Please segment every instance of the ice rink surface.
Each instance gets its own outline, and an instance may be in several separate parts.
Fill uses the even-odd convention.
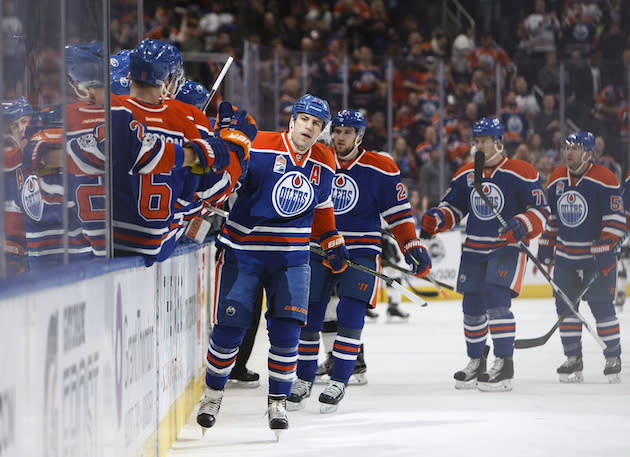
[[[630,450],[630,303],[620,314],[623,370],[621,384],[610,384],[603,374],[604,360],[601,350],[587,331],[583,331],[584,363],[584,384],[560,384],[555,369],[564,361],[558,332],[542,347],[515,351],[515,375],[512,392],[483,393],[476,390],[460,391],[454,389],[453,373],[467,364],[460,301],[435,301],[425,308],[403,302],[402,308],[412,314],[406,323],[387,322],[384,305],[377,306],[378,320],[366,322],[364,337],[368,384],[363,386],[349,386],[336,414],[320,414],[317,398],[324,385],[315,385],[305,410],[289,413],[290,429],[282,433],[278,443],[268,427],[265,414],[267,386],[266,354],[268,341],[264,327],[260,328],[248,367],[260,373],[263,381],[257,389],[227,389],[216,425],[202,437],[194,411],[167,456],[173,457],[265,456],[318,457],[385,456],[458,457],[462,456],[505,457],[629,457]],[[512,304],[517,323],[517,338],[537,337],[548,331],[557,319],[552,299],[518,299]],[[594,325],[594,319],[584,303],[581,312]]]

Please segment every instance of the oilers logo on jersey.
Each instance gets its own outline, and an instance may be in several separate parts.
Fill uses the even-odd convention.
[[[279,215],[283,217],[290,217],[298,215],[306,211],[311,205],[313,201],[315,193],[313,188],[309,181],[299,171],[292,171],[287,173],[275,183],[272,193],[272,201],[274,208]]]
[[[584,222],[588,215],[588,205],[585,198],[578,192],[571,190],[564,193],[557,199],[557,213],[559,218],[563,225],[573,228],[578,226]]]
[[[26,180],[22,189],[22,204],[24,212],[34,221],[40,221],[42,218],[44,205],[37,176],[31,175]]]
[[[487,205],[475,189],[470,194],[470,206],[477,218],[484,221],[490,220],[495,217],[493,212]],[[497,212],[501,213],[503,209],[505,200],[501,189],[495,184],[491,182],[484,182],[482,189],[485,194],[493,205]]]
[[[335,215],[339,215],[344,214],[352,210],[356,205],[359,199],[359,193],[358,186],[355,180],[346,174],[338,174],[333,181],[332,192],[331,197],[333,202]]]

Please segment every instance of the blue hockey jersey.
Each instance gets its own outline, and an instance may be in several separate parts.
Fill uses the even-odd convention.
[[[305,154],[297,154],[293,150],[285,133],[262,131],[257,134],[251,148],[249,168],[240,188],[238,197],[218,238],[219,245],[232,248],[239,261],[264,263],[279,266],[293,266],[308,263],[309,255],[309,240],[312,234],[318,241],[320,236],[335,228],[331,188],[336,166],[332,151],[324,145],[317,143]]]
[[[594,241],[607,240],[615,244],[625,233],[625,220],[623,200],[617,179],[613,173],[604,166],[591,163],[583,174],[577,178],[570,174],[566,166],[557,169],[549,176],[548,192],[551,214],[548,224],[539,241],[539,245],[556,246],[555,265],[577,269],[592,267],[593,263],[590,249]]]
[[[360,148],[358,156],[344,164],[337,159],[337,172],[333,181],[332,198],[337,228],[344,238],[351,258],[381,254],[381,217],[386,221],[401,247],[408,241],[417,238],[411,206],[408,201],[406,189],[400,180],[400,171],[390,155],[376,153]]]
[[[536,169],[526,161],[504,158],[496,166],[484,169],[483,176],[482,189],[497,210],[506,221],[516,216],[525,226],[528,234],[525,240],[533,239],[541,233],[549,215],[549,208]],[[445,225],[442,230],[449,230],[468,214],[466,229],[466,237],[463,247],[463,252],[481,256],[485,256],[506,245],[506,241],[498,237],[503,227],[492,211],[474,189],[474,163],[468,163],[457,171],[439,206],[445,215]]]

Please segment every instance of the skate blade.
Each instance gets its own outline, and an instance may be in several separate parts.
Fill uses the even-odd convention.
[[[472,379],[474,380],[466,381],[462,381],[456,380],[455,383],[455,389],[460,390],[469,390],[476,389],[477,387],[477,383],[476,379]]]
[[[273,429],[272,431],[274,432],[275,438],[275,442],[279,442],[280,438],[280,437],[284,431],[284,429]]]
[[[327,375],[316,376],[315,381],[314,379],[314,384],[328,384],[330,381],[330,376],[326,374]]]
[[[301,410],[305,408],[305,400],[298,402],[288,401],[287,399],[286,406],[287,411],[297,411]]]
[[[323,414],[328,414],[336,412],[338,408],[338,405],[328,404],[324,403],[320,403],[320,413]]]
[[[613,384],[617,384],[621,382],[621,378],[619,373],[614,373],[616,374],[612,374],[606,375],[608,379],[609,383]]]
[[[559,379],[561,383],[582,383],[584,379],[583,376],[582,372],[573,372],[575,373],[567,374],[559,374]]]
[[[243,389],[249,389],[258,388],[260,385],[260,381],[244,381],[232,379],[228,379],[226,386],[227,387]]]
[[[201,426],[200,426],[202,438],[203,438],[209,429],[205,427]]]
[[[409,321],[409,316],[405,317],[395,316],[388,316],[386,320],[387,323],[396,324],[408,323]]]
[[[366,373],[360,373],[356,374],[352,374],[348,382],[348,385],[364,385],[368,383],[367,377]]]
[[[511,391],[512,389],[511,379],[508,379],[494,383],[477,382],[477,387],[479,391],[486,392],[498,392]]]

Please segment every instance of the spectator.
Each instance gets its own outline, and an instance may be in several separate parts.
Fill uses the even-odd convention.
[[[380,111],[374,111],[371,115],[367,129],[362,144],[367,149],[377,151],[383,151],[387,149],[387,130],[385,124],[385,115]]]
[[[590,54],[592,50],[597,44],[597,34],[596,27],[592,20],[584,16],[583,11],[583,6],[581,2],[575,2],[567,17],[566,17],[562,26],[563,32],[564,51],[567,56],[574,51],[578,51],[582,56],[586,56]]]
[[[500,119],[505,128],[505,146],[508,152],[508,158],[512,155],[519,144],[525,142],[528,134],[529,124],[524,111],[517,106],[516,95],[514,92],[509,92],[505,100],[505,104],[500,113]]]
[[[414,183],[417,179],[417,175],[418,169],[412,149],[409,146],[406,139],[402,136],[398,136],[395,141],[391,154],[394,160],[400,169],[400,174],[401,180],[406,183]]]
[[[534,161],[534,166],[540,156],[546,155],[543,146],[542,142],[541,137],[537,132],[529,136],[528,147]]]
[[[475,48],[474,35],[474,24],[469,23],[463,31],[457,36],[453,42],[451,54],[452,53],[451,59],[452,69],[454,76],[467,75],[470,70],[465,57]]]
[[[403,103],[407,98],[410,92],[421,93],[424,89],[424,75],[418,70],[414,64],[405,60],[399,62],[393,74],[393,99],[395,104]]]
[[[540,135],[543,147],[548,148],[551,146],[553,133],[560,130],[559,114],[555,106],[555,98],[553,94],[545,94],[543,98],[543,109],[534,116],[534,131]]]
[[[605,152],[606,144],[603,136],[597,136],[595,139],[595,149],[593,157],[593,163],[606,166],[617,178],[620,183],[623,176],[622,175],[622,168],[613,157]]]
[[[448,43],[448,39],[444,31],[440,28],[436,28],[433,32],[431,41],[423,43],[422,47],[424,56],[427,57],[431,56],[435,58],[439,58],[446,59],[450,58],[449,51]]]
[[[537,77],[537,83],[544,93],[559,93],[559,69],[557,59],[557,53],[554,51],[549,51],[546,55],[545,65],[538,70]]]
[[[477,104],[471,102],[466,105],[463,118],[462,119],[462,123],[468,125],[472,126],[478,117],[478,109]]]
[[[433,151],[437,149],[439,150],[439,146],[437,130],[434,126],[426,126],[424,133],[424,141],[417,145],[415,151],[416,161],[419,166],[421,166],[430,160]]]
[[[467,78],[462,75],[454,76],[455,85],[455,89],[453,94],[448,96],[452,98],[455,111],[455,115],[461,120],[464,116],[466,106],[471,100],[470,94],[468,90],[469,82]]]
[[[420,169],[419,180],[419,191],[421,198],[420,208],[422,215],[430,208],[437,206],[447,186],[449,185],[452,175],[450,171],[450,165],[445,161],[441,174],[440,172],[440,147],[434,147],[430,153],[429,160],[424,163]]]
[[[222,28],[233,25],[235,16],[225,9],[223,2],[219,1],[212,1],[210,5],[211,10],[200,18],[200,27],[203,32],[215,37]]]
[[[514,154],[512,158],[522,160],[527,162],[535,166],[536,162],[528,147],[524,142],[516,147]]]
[[[525,112],[530,120],[532,120],[535,114],[541,110],[534,94],[528,91],[528,87],[526,79],[522,76],[518,76],[515,81],[516,101],[518,108]]]
[[[192,4],[181,14],[181,22],[179,32],[176,37],[175,44],[181,52],[201,52],[205,50],[200,25],[200,11],[198,5]],[[184,63],[184,70],[188,79],[196,81],[206,81],[210,79],[207,69],[207,66],[200,62],[188,61]]]
[[[480,46],[469,53],[466,58],[471,70],[481,69],[490,80],[494,81],[495,77],[495,70],[497,65],[501,64],[504,75],[507,71],[507,67],[511,62],[510,58],[506,52],[500,47],[494,43],[492,33],[488,32],[483,32],[480,37]]]
[[[545,0],[535,0],[534,11],[526,17],[524,23],[529,42],[529,54],[532,61],[537,62],[541,62],[548,53],[556,50],[555,38],[556,34],[560,32],[561,26],[554,10],[548,11],[545,10]]]
[[[356,55],[358,62],[350,67],[350,82],[352,98],[355,106],[366,109],[371,108],[373,102],[376,97],[379,85],[383,84],[383,75],[379,67],[373,63],[373,57],[372,50],[367,46],[360,46],[357,51]]]
[[[587,125],[590,121],[588,114],[594,103],[596,96],[593,91],[594,84],[591,69],[587,62],[583,60],[578,50],[573,50],[570,55],[570,59],[567,65],[567,72],[569,76],[567,91],[568,102],[567,107],[568,116],[574,120],[579,125]]]
[[[177,28],[171,26],[172,14],[173,12],[167,4],[161,4],[156,7],[155,13],[151,23],[150,30],[146,35],[146,37],[172,43],[175,43],[178,33]]]

